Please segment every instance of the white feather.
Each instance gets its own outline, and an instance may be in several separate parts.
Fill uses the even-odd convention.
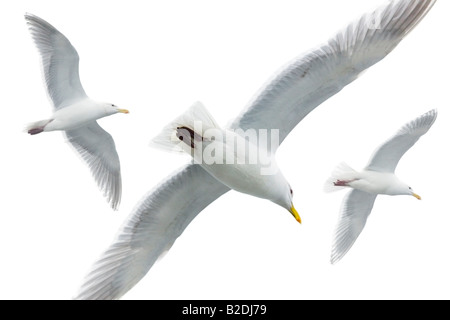
[[[346,181],[355,179],[358,177],[358,173],[352,168],[347,164],[344,162],[342,162],[334,169],[330,176],[325,183],[324,187],[324,191],[327,192],[332,192],[340,190],[344,188],[346,187],[344,186],[337,186],[334,182],[341,181]]]

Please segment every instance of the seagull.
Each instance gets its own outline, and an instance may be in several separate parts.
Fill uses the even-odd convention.
[[[117,211],[121,198],[121,176],[119,159],[112,136],[98,125],[96,120],[117,113],[128,113],[127,109],[122,109],[111,103],[96,102],[87,96],[81,84],[79,77],[79,58],[78,53],[66,37],[46,21],[34,15],[27,13],[25,19],[41,57],[45,83],[48,95],[53,105],[53,113],[50,118],[32,123],[26,127],[26,131],[31,135],[58,130],[63,132],[67,140],[74,149],[88,165],[100,189],[113,209]]]
[[[267,150],[268,141],[249,141],[246,137],[228,129],[222,129],[201,103],[197,102],[183,114],[166,126],[158,136],[153,139],[151,144],[165,148],[169,147],[171,151],[183,151],[192,156],[195,161],[213,177],[231,189],[257,197],[269,200],[288,210],[297,221],[301,224],[301,219],[293,204],[293,190],[279,169],[274,156],[274,148],[270,144],[272,153]],[[256,138],[256,131],[246,131],[247,136],[253,132]]]
[[[400,42],[422,19],[434,5],[435,0],[399,0],[391,1],[372,12],[365,14],[339,32],[327,42],[301,55],[279,71],[256,95],[249,104],[227,129],[278,129],[280,143],[284,140],[290,131],[306,116],[319,105],[356,79],[362,72],[382,59],[396,47]],[[231,189],[216,179],[197,163],[188,163],[170,175],[151,190],[139,201],[124,222],[111,246],[101,255],[85,278],[75,299],[119,299],[143,278],[161,255],[169,250],[176,240],[195,217],[212,202]]]
[[[414,192],[412,188],[398,178],[395,174],[395,170],[400,159],[431,127],[437,118],[437,110],[434,109],[404,125],[397,133],[381,145],[374,153],[365,169],[359,173],[344,163],[340,163],[326,183],[326,191],[332,191],[344,188],[353,188],[343,200],[333,242],[331,256],[331,263],[335,264],[348,252],[362,231],[371,212],[376,198],[378,194],[392,195],[409,195],[421,200],[420,196]]]

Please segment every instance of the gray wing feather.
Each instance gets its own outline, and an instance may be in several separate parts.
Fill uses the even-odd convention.
[[[303,55],[285,68],[257,94],[255,98],[231,125],[231,128],[252,129],[280,129],[280,144],[289,132],[311,111],[356,78],[361,72],[386,56],[423,17],[433,5],[436,0],[404,0],[391,2],[374,13],[364,15],[360,20],[350,25],[325,44]],[[229,190],[197,165],[189,165],[181,170],[173,174],[147,195],[131,214],[115,241],[94,266],[94,270],[88,275],[77,298],[84,299],[115,299],[120,297],[136,284],[147,272],[161,253],[171,245],[195,216],[214,200]],[[375,17],[380,19],[380,29],[371,29]],[[191,196],[181,200],[180,194]]]
[[[217,181],[198,165],[186,165],[171,175],[163,182],[147,194],[132,212],[119,232],[116,240],[95,264],[92,270],[88,275],[76,299],[118,299],[137,283],[148,271],[161,254],[168,249],[191,221],[207,206],[230,189]]]
[[[428,131],[435,121],[437,116],[437,110],[432,110],[403,126],[396,134],[384,143],[375,151],[366,167],[366,170],[385,172],[390,172],[394,173],[397,165],[402,156]]]
[[[67,130],[64,133],[68,141],[81,156],[88,166],[98,186],[103,193],[111,207],[116,211],[120,203],[122,188],[120,163],[113,139],[110,134],[103,129],[95,121],[90,124],[78,129]]]
[[[297,124],[316,107],[356,79],[362,72],[382,59],[395,48],[398,44],[422,19],[434,4],[436,0],[414,0],[412,1],[392,1],[374,12],[366,14],[339,32],[326,43],[302,55],[286,66],[270,81],[261,90],[231,125],[232,128],[252,129],[279,129],[280,143]]]
[[[32,36],[41,56],[43,72],[47,91],[55,109],[59,109],[67,106],[77,101],[87,97],[79,79],[79,57],[77,52],[66,37],[46,21],[34,15],[26,13],[25,18]]]
[[[350,249],[362,231],[371,212],[377,195],[368,193],[354,189],[348,193],[343,201],[343,204],[340,211],[340,215],[335,232],[331,254],[331,263],[335,263],[341,259]]]

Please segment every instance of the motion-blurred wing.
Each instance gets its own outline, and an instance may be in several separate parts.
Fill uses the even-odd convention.
[[[400,41],[418,24],[434,4],[436,0],[408,0],[406,1],[392,1],[373,12],[364,15],[358,20],[352,23],[338,33],[326,43],[302,55],[282,69],[280,73],[264,86],[249,105],[232,123],[231,128],[254,129],[279,129],[280,143],[297,124],[315,108],[357,78],[359,74],[382,59],[395,48]]]
[[[93,269],[86,278],[76,299],[118,299],[136,284],[148,271],[163,252],[167,251],[186,227],[202,210],[216,199],[229,190],[226,186],[217,181],[198,165],[186,165],[171,175],[153,190],[149,192],[135,208],[119,232],[116,240],[94,265]]]

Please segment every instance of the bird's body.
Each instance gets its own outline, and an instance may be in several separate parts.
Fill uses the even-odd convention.
[[[219,165],[215,164],[211,165],[201,165],[209,174],[228,187],[239,192],[266,199],[276,203],[279,203],[281,199],[281,193],[277,190],[283,190],[283,193],[290,192],[287,182],[281,171],[276,164],[275,159],[271,159],[270,162],[275,174],[261,175],[261,171],[264,167],[259,164],[255,164],[223,165]]]
[[[279,129],[279,144],[283,141],[292,129],[314,109],[354,80],[365,70],[381,60],[395,48],[401,41],[422,19],[434,5],[435,0],[394,0],[363,16],[343,29],[328,41],[317,47],[306,52],[282,69],[268,82],[228,128],[232,130],[265,129]],[[118,299],[140,281],[161,255],[169,249],[193,219],[212,202],[230,190],[225,184],[217,180],[200,165],[195,163],[186,165],[172,173],[152,190],[148,192],[136,206],[124,223],[113,243],[99,258],[85,279],[76,298],[81,299]],[[352,190],[373,197],[373,195],[357,190]],[[373,21],[380,21],[379,25],[374,28]]]
[[[197,102],[183,114],[166,126],[158,136],[153,139],[153,144],[174,151],[180,151],[190,154],[195,162],[201,166],[216,179],[231,189],[257,197],[269,200],[282,206],[294,216],[298,222],[302,222],[292,203],[293,192],[289,184],[276,164],[274,150],[268,151],[264,143],[260,143],[246,139],[246,137],[228,129],[224,129],[220,127],[202,104]]]
[[[223,150],[224,157],[222,163],[214,163],[208,164],[204,161],[200,164],[209,174],[228,187],[239,192],[247,194],[272,201],[278,204],[283,200],[283,194],[290,192],[289,186],[286,180],[278,166],[274,155],[267,151],[259,148],[241,136],[231,131],[225,129],[223,132],[228,138],[225,142],[216,140],[211,143],[205,143],[204,149],[215,150]],[[234,151],[233,145],[248,143],[248,148],[241,154]],[[253,164],[250,154],[259,154],[264,153],[268,155],[263,162],[259,157]],[[227,159],[225,155],[234,154],[235,158],[227,164]],[[266,170],[270,170],[270,174],[261,174]],[[231,140],[235,142],[230,143],[226,143]]]
[[[378,195],[410,195],[420,200],[422,199],[405,183],[400,180],[395,174],[396,166],[403,155],[418,141],[420,137],[428,131],[435,121],[437,116],[437,110],[432,110],[406,124],[393,136],[380,146],[374,153],[365,169],[359,173],[343,163],[339,164],[325,184],[325,191],[333,191],[342,188],[352,188],[343,201],[339,219],[337,225],[332,248],[331,262],[336,263],[348,252],[362,231],[374,205],[375,200]]]
[[[29,134],[34,135],[44,132],[57,131],[62,131],[69,142],[87,163],[99,187],[104,194],[113,209],[117,209],[121,198],[121,177],[119,160],[112,137],[97,124],[96,120],[117,113],[129,113],[124,109],[120,109],[110,103],[96,102],[87,96],[81,84],[79,77],[79,57],[77,52],[66,37],[46,21],[34,15],[26,14],[25,18],[41,56],[45,83],[47,91],[53,106],[53,115],[48,119],[39,121],[29,124],[26,129]]]
[[[396,195],[398,194],[397,187],[403,184],[397,177],[397,176],[391,173],[370,171],[368,170],[364,170],[359,173],[359,178],[347,184],[349,187],[363,191],[369,193],[375,194]]]
[[[88,98],[85,98],[70,105],[64,108],[55,110],[50,119],[39,121],[38,123],[44,122],[48,123],[42,127],[43,132],[58,131],[63,131],[77,129],[97,120],[115,113],[114,108],[111,108],[111,104],[101,103],[92,100]],[[37,129],[40,126],[32,124],[28,126],[28,131]]]
[[[261,152],[258,147],[241,136],[232,131],[225,129],[220,129],[222,140],[204,141],[202,151],[203,160],[198,163],[210,174],[215,178],[230,188],[240,192],[252,195],[257,197],[269,199],[274,198],[266,195],[268,195],[268,189],[277,187],[282,174],[277,165],[274,157],[270,153],[267,162],[262,163],[260,157],[255,157],[254,162],[251,155],[257,155]],[[220,159],[216,159],[215,155],[209,159],[212,160],[220,160],[208,162],[206,158],[210,155],[209,151],[216,151],[221,150],[222,152]],[[273,167],[275,166],[274,170],[275,174],[265,175],[260,173],[266,165]],[[235,145],[246,145],[246,148],[240,152],[236,152]]]

